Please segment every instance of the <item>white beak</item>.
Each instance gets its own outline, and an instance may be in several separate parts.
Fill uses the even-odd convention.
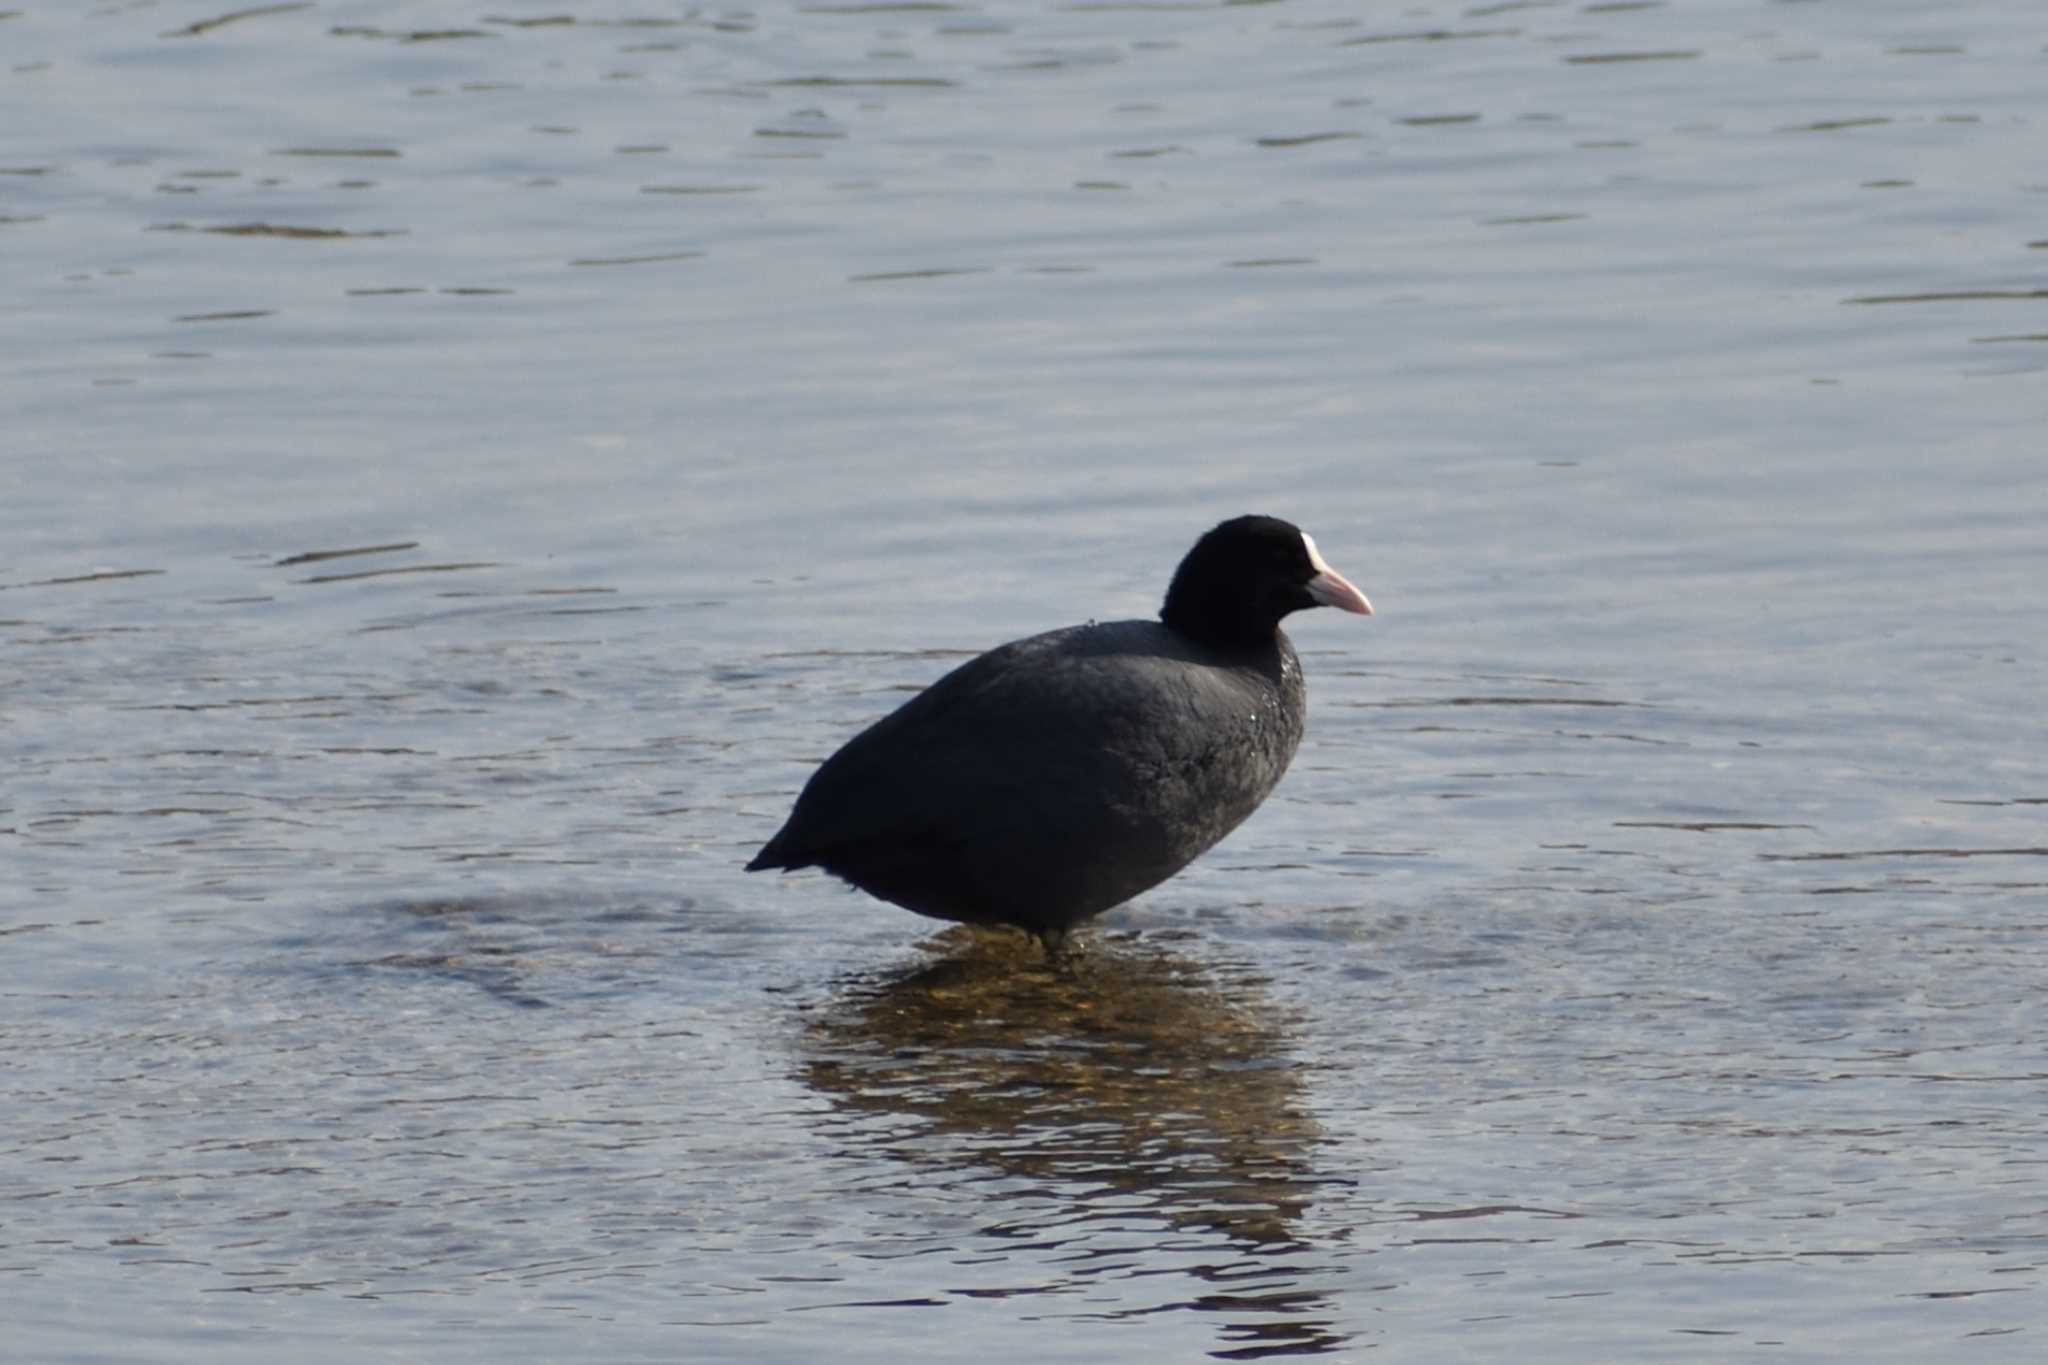
[[[1303,587],[1318,604],[1364,615],[1373,615],[1373,608],[1364,594],[1323,560],[1312,537],[1304,532],[1303,541],[1312,567],[1317,573]]]

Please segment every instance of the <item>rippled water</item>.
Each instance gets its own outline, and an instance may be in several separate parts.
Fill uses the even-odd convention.
[[[2048,874],[2048,573],[2040,25],[2031,5],[1736,2],[1478,6],[882,4],[482,11],[441,3],[180,4],[0,9],[0,399],[10,423],[0,482],[0,1300],[24,1360],[705,1360],[1210,1358],[2034,1360],[2048,1325]],[[1197,867],[1105,920],[1072,973],[1048,973],[1020,940],[948,931],[811,877],[744,877],[812,763],[967,652],[1071,620],[1147,614],[1195,533],[1244,509],[1299,519],[1382,614],[1295,618],[1312,694],[1308,740],[1276,798]]]

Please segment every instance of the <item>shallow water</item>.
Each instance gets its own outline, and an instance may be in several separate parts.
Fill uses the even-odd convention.
[[[495,14],[431,4],[23,6],[0,14],[10,117],[1,124],[0,473],[0,944],[0,1299],[24,1359],[704,1359],[1361,1358],[2031,1360],[2041,1351],[2048,1195],[2046,541],[2039,92],[2048,50],[2025,4],[1424,5],[1381,16],[1314,1],[1240,6],[830,5]],[[742,876],[813,762],[967,652],[1070,620],[1147,614],[1196,531],[1253,508],[1299,519],[1382,614],[1295,618],[1313,701],[1302,755],[1268,807],[1186,874],[1108,917],[1073,974],[1050,975],[1019,942],[936,927],[813,878]]]

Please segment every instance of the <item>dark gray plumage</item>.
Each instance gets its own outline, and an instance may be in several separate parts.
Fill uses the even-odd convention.
[[[1069,928],[1171,877],[1247,817],[1275,787],[1302,736],[1306,694],[1298,660],[1277,622],[1293,610],[1325,604],[1369,615],[1365,597],[1322,561],[1310,537],[1278,518],[1242,517],[1219,525],[1196,544],[1175,574],[1159,622],[1127,621],[1070,627],[1008,643],[967,662],[849,741],[811,776],[786,824],[747,866],[749,870],[818,866],[884,900],[938,919],[1015,925],[1039,937],[1055,955]]]

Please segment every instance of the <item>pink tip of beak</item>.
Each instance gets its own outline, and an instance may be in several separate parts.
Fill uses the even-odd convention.
[[[1373,608],[1364,594],[1324,561],[1312,537],[1304,533],[1303,540],[1312,568],[1317,572],[1304,586],[1309,595],[1320,605],[1331,606],[1360,615],[1373,615]]]
[[[1373,608],[1365,595],[1347,580],[1333,570],[1325,569],[1305,585],[1306,591],[1321,605],[1330,606],[1361,615],[1373,615]]]

